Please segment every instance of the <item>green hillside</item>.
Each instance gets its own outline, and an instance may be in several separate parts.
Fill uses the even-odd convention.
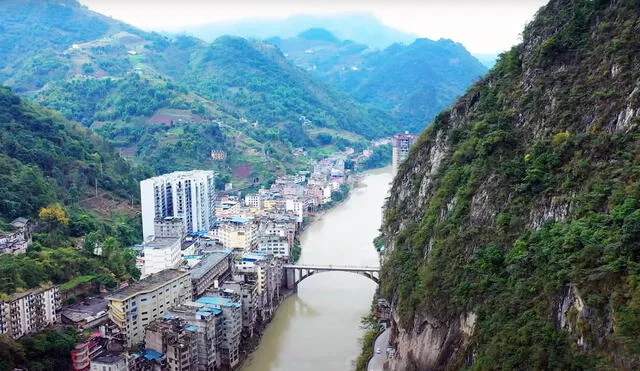
[[[390,362],[390,370],[462,369],[479,370],[493,369],[620,370],[640,368],[640,206],[639,87],[640,40],[637,36],[640,3],[633,1],[554,0],[541,9],[524,31],[522,43],[501,56],[494,69],[423,132],[395,179],[386,208],[383,230],[388,253],[381,271],[381,294],[394,303],[393,341],[399,355]]]
[[[293,38],[272,38],[267,40],[279,47],[292,62],[352,96],[362,104],[383,110],[403,123],[404,129],[412,131],[420,131],[433,119],[438,112],[445,108],[464,92],[466,88],[486,72],[486,68],[461,45],[450,40],[440,40],[418,39],[409,45],[395,44],[383,50],[373,50],[364,45],[349,41],[341,41],[326,30],[312,29]]]

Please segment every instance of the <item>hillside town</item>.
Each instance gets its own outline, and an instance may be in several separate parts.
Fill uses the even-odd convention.
[[[283,264],[296,262],[300,255],[298,236],[310,217],[345,198],[352,182],[351,170],[344,165],[367,157],[370,153],[355,154],[352,149],[315,161],[311,170],[279,177],[267,188],[258,188],[251,192],[215,192],[215,172],[206,170],[175,172],[140,181],[143,242],[133,247],[137,255],[136,264],[141,273],[141,280],[120,283],[114,292],[101,286],[99,292],[91,291],[91,285],[79,286],[70,291],[56,284],[16,294],[0,302],[0,333],[16,339],[49,326],[72,326],[87,339],[77,344],[71,354],[72,370],[217,370],[234,369],[257,343],[259,336],[283,299],[293,292],[283,286]],[[23,217],[12,222],[14,230],[0,236],[0,247],[7,253],[24,253],[31,242],[32,224]],[[95,246],[94,254],[102,255],[101,246]],[[80,300],[69,300],[79,294]]]

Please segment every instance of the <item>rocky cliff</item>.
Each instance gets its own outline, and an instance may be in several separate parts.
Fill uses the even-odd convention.
[[[388,248],[382,271],[381,294],[393,302],[392,345],[397,348],[397,356],[388,363],[391,370],[474,369],[565,369],[640,368],[640,150],[638,141],[640,118],[640,3],[636,1],[551,0],[523,31],[523,42],[501,56],[494,69],[446,111],[423,133],[395,178],[386,207],[383,232]]]

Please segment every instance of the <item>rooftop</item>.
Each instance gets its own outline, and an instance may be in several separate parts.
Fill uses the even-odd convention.
[[[64,307],[61,314],[65,317],[74,322],[78,322],[84,320],[92,320],[103,315],[107,314],[108,305],[106,300],[102,298],[88,298],[69,306]]]
[[[101,356],[91,360],[92,365],[93,364],[97,363],[101,364],[110,365],[123,361],[123,359],[120,355],[116,355],[110,354],[111,355],[107,355]]]
[[[242,305],[238,302],[235,302],[231,299],[222,297],[214,296],[205,296],[196,300],[196,302],[207,305],[211,305],[217,307],[239,307]]]
[[[198,279],[202,277],[214,267],[230,255],[231,251],[221,251],[217,252],[213,252],[208,254],[197,264],[190,270],[190,275],[192,279]]]
[[[246,218],[242,217],[232,217],[228,219],[229,222],[242,224],[246,224],[250,222],[250,220]]]
[[[148,181],[153,181],[165,179],[190,179],[195,177],[214,176],[214,172],[211,170],[192,170],[190,171],[178,171],[150,178],[143,180],[143,182]]]
[[[134,295],[155,290],[178,278],[188,275],[188,273],[172,269],[167,269],[148,276],[145,278],[135,282],[115,292],[106,298],[108,300],[123,300]]]
[[[156,249],[164,249],[169,248],[176,244],[180,242],[180,238],[169,238],[155,237],[154,239],[150,241],[143,244],[144,249],[145,248]]]

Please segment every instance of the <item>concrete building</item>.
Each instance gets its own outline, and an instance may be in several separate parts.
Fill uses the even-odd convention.
[[[145,338],[145,348],[162,354],[163,358],[163,365],[162,370],[173,371],[194,371],[198,370],[198,351],[196,331],[195,327],[180,318],[163,318],[152,322],[146,327]]]
[[[260,297],[258,293],[256,281],[250,279],[248,275],[235,275],[232,279],[223,283],[218,291],[221,296],[234,298],[236,300],[240,300],[242,309],[242,334],[243,338],[248,339],[253,337],[257,321],[257,316],[260,303]]]
[[[196,300],[196,302],[213,309],[218,309],[222,311],[222,316],[217,317],[216,329],[217,347],[220,357],[222,365],[227,365],[229,368],[233,368],[239,364],[240,358],[239,350],[241,341],[242,323],[242,315],[241,302],[218,296],[204,296]]]
[[[240,217],[231,217],[227,222],[221,223],[218,227],[214,229],[213,234],[223,245],[227,249],[234,249],[248,251],[254,248],[257,244],[258,226],[249,219]]]
[[[105,355],[91,360],[90,371],[128,371],[129,369],[127,365],[126,358],[121,355]]]
[[[16,254],[25,253],[27,248],[32,243],[32,224],[25,218],[17,218],[10,223],[13,229],[12,231],[6,232],[0,232],[0,254],[11,253]]]
[[[122,338],[128,347],[143,342],[145,326],[151,322],[161,317],[172,307],[191,300],[191,282],[189,273],[175,270],[165,270],[147,277],[117,291],[106,298],[109,303],[109,318],[118,328]]]
[[[407,158],[411,148],[415,142],[416,138],[416,135],[410,134],[407,131],[403,134],[398,134],[393,136],[392,141],[392,164],[394,169],[397,169],[400,164]]]
[[[190,271],[190,275],[193,289],[193,298],[197,298],[203,295],[210,287],[214,286],[216,281],[221,282],[231,274],[232,265],[233,259],[232,250],[222,250],[206,254],[199,263],[194,266]]]
[[[257,250],[259,252],[271,254],[277,258],[281,258],[288,259],[290,255],[290,247],[288,238],[286,236],[272,235],[264,235],[259,238]]]
[[[280,290],[282,279],[282,261],[273,257],[273,255],[258,253],[245,253],[240,258],[235,261],[235,267],[238,275],[245,275],[247,280],[255,280],[257,284],[257,291],[260,297],[258,312],[258,322],[265,322],[272,317],[274,310],[280,299]],[[253,277],[249,276],[256,275]]]
[[[216,342],[216,325],[217,321],[216,316],[222,316],[222,309],[210,308],[201,303],[191,302],[187,302],[179,306],[173,308],[163,317],[167,319],[179,318],[185,321],[195,329],[198,352],[198,370],[205,371],[212,371],[218,368],[220,363],[218,357]]]
[[[157,238],[184,238],[187,233],[184,223],[183,219],[179,217],[165,217],[167,218],[158,219],[154,220],[154,236]]]
[[[105,324],[108,320],[108,305],[106,300],[101,298],[86,298],[74,304],[66,306],[61,310],[61,322],[73,326],[80,330],[93,329]]]
[[[245,206],[257,209],[262,209],[262,197],[258,194],[250,194],[246,195],[244,200]]]
[[[215,218],[215,194],[214,171],[195,170],[186,172],[175,172],[144,180],[140,182],[141,194],[141,210],[143,226],[143,236],[146,241],[155,234],[154,225],[155,220],[170,217],[178,217],[182,219],[187,233],[210,230]]]
[[[40,331],[48,325],[59,322],[60,318],[58,313],[61,307],[61,303],[58,286],[53,286],[48,288],[32,290],[26,292],[14,294],[9,300],[0,302],[0,334],[6,334],[15,339],[19,338],[27,334]]]
[[[182,238],[173,238],[155,237],[143,244],[143,267],[141,271],[142,277],[159,272],[166,269],[175,269],[179,267],[182,261],[181,246]]]
[[[74,347],[71,351],[71,369],[75,371],[85,371],[90,369],[89,345],[88,341],[84,343],[80,343],[74,346]]]

